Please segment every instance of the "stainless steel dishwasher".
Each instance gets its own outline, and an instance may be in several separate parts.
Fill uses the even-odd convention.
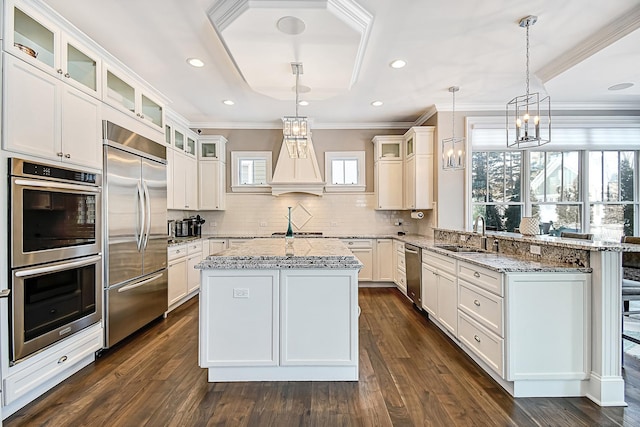
[[[407,294],[413,302],[415,307],[421,311],[422,311],[421,291],[421,248],[410,244],[405,244],[405,256],[406,272]]]

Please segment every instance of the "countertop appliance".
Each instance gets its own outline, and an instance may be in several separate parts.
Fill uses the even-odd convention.
[[[11,206],[9,211],[10,251],[9,255],[11,296],[10,309],[11,354],[10,361],[12,365],[50,345],[102,319],[102,299],[100,295],[102,287],[102,225],[101,221],[102,181],[101,174],[65,167],[59,164],[47,164],[12,157],[9,161]]]
[[[146,324],[165,313],[168,307],[167,240],[167,214],[166,149],[162,144],[139,135],[108,121],[103,121],[104,141],[104,213],[105,239],[104,243],[105,263],[104,291],[105,311],[105,347],[109,348]]]
[[[405,259],[406,271],[407,293],[416,308],[422,311],[421,288],[421,248],[410,244],[405,243]]]

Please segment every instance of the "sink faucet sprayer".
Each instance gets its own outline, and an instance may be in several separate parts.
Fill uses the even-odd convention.
[[[480,215],[479,215],[475,218],[474,225],[474,232],[478,234],[478,224],[479,220],[482,220],[481,239],[481,245],[482,249],[486,250],[487,248],[486,227],[486,222],[484,216]]]

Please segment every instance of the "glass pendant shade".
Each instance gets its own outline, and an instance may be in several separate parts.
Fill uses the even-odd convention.
[[[455,137],[455,94],[460,88],[456,86],[451,86],[448,91],[452,93],[453,100],[452,117],[452,138],[447,138],[442,140],[442,166],[443,170],[448,170],[465,169],[465,139],[463,138]]]
[[[519,23],[520,27],[526,28],[526,94],[515,97],[506,104],[506,125],[507,147],[522,149],[544,145],[551,141],[551,113],[549,96],[542,97],[538,92],[530,93],[529,60],[529,28],[537,22],[537,16],[528,16],[521,19]]]
[[[298,96],[299,75],[302,74],[302,63],[291,63],[293,73],[296,77],[296,84],[295,88],[296,96],[296,111],[295,116],[286,116],[282,118],[283,124],[283,136],[290,158],[307,158],[307,153],[308,123],[307,117],[298,116],[298,107],[299,103]]]

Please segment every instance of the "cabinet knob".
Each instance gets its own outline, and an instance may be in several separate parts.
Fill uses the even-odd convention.
[[[480,303],[478,300],[474,300],[474,305],[478,306],[479,308],[481,304]]]
[[[58,69],[56,70],[58,74],[63,74],[63,70],[62,69]]]
[[[474,340],[478,342],[479,344],[481,341],[478,335],[474,335]]]
[[[480,278],[480,273],[476,271],[475,273],[474,271],[474,277],[479,278]]]
[[[145,118],[143,114],[140,115],[140,116],[143,120]]]
[[[64,74],[65,79],[66,78],[70,78],[70,74],[68,72]]]
[[[58,152],[56,153],[58,157],[63,157],[64,152],[63,154],[63,152]]]
[[[140,113],[136,113],[136,115],[137,117],[141,117]]]
[[[352,245],[353,245],[353,242],[350,242],[347,244]]]
[[[70,154],[65,154],[64,157],[68,159],[71,157]]]
[[[68,357],[66,356],[67,355],[63,356],[59,359],[57,363],[60,364],[61,364],[67,361]]]

